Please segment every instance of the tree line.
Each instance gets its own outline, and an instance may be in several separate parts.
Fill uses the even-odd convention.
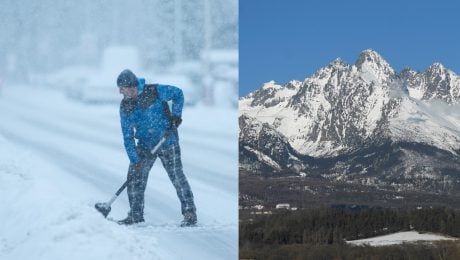
[[[258,252],[258,249],[267,247],[271,250],[284,250],[288,248],[304,248],[308,247],[320,250],[325,247],[332,246],[337,250],[350,247],[344,241],[377,236],[402,231],[417,230],[415,231],[440,233],[460,238],[460,210],[448,208],[400,209],[374,207],[357,209],[343,208],[323,208],[295,211],[287,211],[272,215],[263,215],[249,221],[240,221],[240,244],[241,252]],[[449,247],[455,252],[456,246]],[[429,246],[427,250],[431,250]]]

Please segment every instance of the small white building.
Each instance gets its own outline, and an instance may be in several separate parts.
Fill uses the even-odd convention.
[[[277,204],[276,207],[276,209],[290,209],[290,204],[286,203],[280,203],[282,204]]]
[[[252,206],[252,208],[259,210],[261,210],[265,207],[262,205],[254,205],[256,206]]]

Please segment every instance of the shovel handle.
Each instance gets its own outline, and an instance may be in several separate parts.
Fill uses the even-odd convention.
[[[106,203],[110,206],[123,191],[126,187],[130,179],[127,179],[123,184],[117,191],[115,195]],[[151,151],[151,154],[155,154],[160,147],[166,140],[166,139],[173,131],[170,130],[164,134],[158,143]]]

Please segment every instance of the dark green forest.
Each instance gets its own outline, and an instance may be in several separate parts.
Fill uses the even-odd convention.
[[[402,231],[415,230],[421,232],[428,232],[439,233],[456,237],[460,237],[460,210],[447,208],[407,209],[374,207],[353,209],[347,208],[322,208],[294,211],[280,211],[272,215],[258,215],[253,218],[242,218],[240,225],[240,258],[259,259],[460,259],[460,242],[437,242],[433,244],[407,244],[381,247],[359,246],[347,245],[345,241],[377,236]]]
[[[312,245],[308,244],[300,245],[267,246],[254,248],[240,248],[240,259],[245,259],[284,260],[286,259],[299,260],[307,259],[318,260],[385,260],[389,259],[394,260],[456,260],[460,259],[460,242],[446,241],[448,242],[436,242],[432,244],[407,244],[377,247],[365,246],[355,246],[334,244],[330,245]]]

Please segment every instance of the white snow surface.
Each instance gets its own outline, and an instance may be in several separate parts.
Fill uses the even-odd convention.
[[[106,219],[94,209],[95,202],[107,202],[125,180],[129,161],[123,147],[117,106],[87,106],[67,99],[60,93],[45,88],[18,86],[5,86],[0,96],[0,216],[0,259],[212,259],[236,259],[238,254],[237,171],[237,110],[233,109],[200,107],[186,108],[183,112],[183,123],[179,129],[184,170],[194,193],[199,225],[192,228],[181,228],[177,225],[182,221],[179,199],[166,173],[158,159],[151,171],[146,193],[145,212],[146,223],[132,226],[121,226]],[[114,219],[123,219],[129,209],[125,190],[112,206],[110,217]]]
[[[355,245],[360,245],[381,246],[392,245],[406,243],[411,243],[423,241],[428,242],[444,240],[458,240],[454,238],[441,235],[430,233],[422,233],[415,231],[408,231],[404,232],[399,232],[382,236],[375,237],[371,238],[357,240],[347,241],[347,243]]]
[[[395,141],[402,140],[424,143],[435,146],[453,153],[460,148],[460,114],[454,110],[456,106],[449,107],[447,104],[433,102],[419,101],[412,98],[403,98],[398,115],[390,120],[390,126],[391,135]]]
[[[245,146],[244,148],[253,153],[258,157],[259,161],[264,162],[276,169],[279,170],[281,170],[281,166],[273,160],[268,156],[264,154],[263,153],[249,147],[250,146]]]

